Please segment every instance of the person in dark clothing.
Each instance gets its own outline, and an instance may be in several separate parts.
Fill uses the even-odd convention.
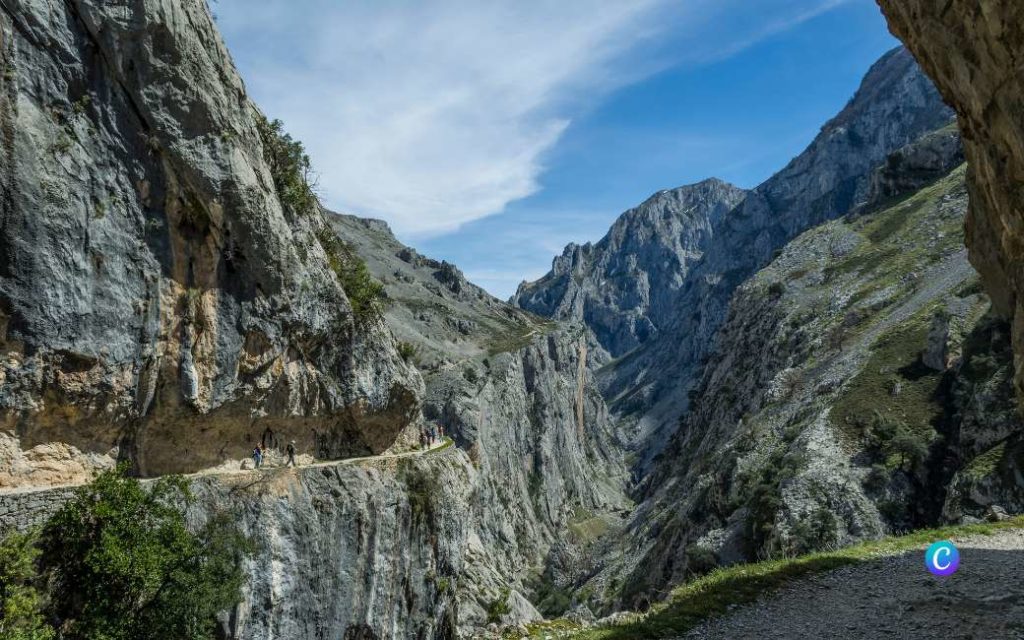
[[[260,445],[257,445],[254,449],[252,453],[252,457],[254,461],[255,468],[259,469],[261,466],[263,458],[263,454]]]
[[[286,448],[288,459],[287,466],[296,466],[295,455],[295,441],[293,440],[289,442]]]

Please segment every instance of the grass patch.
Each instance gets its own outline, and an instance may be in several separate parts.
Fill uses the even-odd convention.
[[[656,605],[646,615],[638,615],[635,620],[615,627],[581,630],[569,636],[581,640],[634,640],[640,638],[664,638],[682,634],[709,618],[725,613],[730,606],[750,603],[796,579],[849,565],[853,565],[924,548],[936,540],[978,535],[991,535],[1001,530],[1024,528],[1024,516],[1002,522],[955,526],[917,531],[906,535],[865,542],[838,550],[815,553],[797,557],[721,568],[675,589],[665,601]],[[531,637],[542,637],[552,631],[543,623],[530,627]],[[565,620],[553,622],[567,632]]]
[[[515,352],[529,345],[535,336],[546,333],[556,326],[554,322],[526,322],[520,323],[510,320],[498,318],[499,327],[493,330],[485,345],[490,357],[503,353]]]
[[[963,473],[966,477],[975,480],[979,480],[994,474],[1003,458],[1005,453],[1006,445],[1006,441],[1002,441],[990,449],[975,458],[964,468]]]
[[[580,509],[574,514],[574,518],[568,523],[568,528],[572,535],[581,543],[585,545],[590,545],[607,532],[610,527],[607,521],[600,517],[595,516],[586,510]]]
[[[942,417],[943,407],[938,397],[942,374],[926,367],[920,361],[920,353],[926,346],[928,327],[922,317],[930,317],[926,313],[919,314],[902,326],[880,338],[874,345],[871,357],[862,369],[853,379],[833,406],[831,413],[832,419],[843,435],[853,442],[861,440],[872,425],[880,420],[887,423],[904,425],[911,433],[929,441],[934,437],[934,422]]]

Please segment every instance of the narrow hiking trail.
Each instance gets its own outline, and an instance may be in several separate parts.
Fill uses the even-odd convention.
[[[379,455],[301,463],[292,468],[281,463],[256,469],[243,467],[247,459],[228,461],[217,466],[186,474],[180,474],[185,478],[198,478],[242,475],[265,476],[291,469],[343,466],[365,462],[391,460],[421,456],[446,449],[455,444],[450,438],[446,437],[426,449],[418,449],[397,453],[383,453]],[[40,486],[21,487],[10,489],[0,489],[0,496],[24,494],[72,488],[89,484],[86,482]],[[157,478],[144,478],[143,481],[151,481]],[[313,459],[307,455],[299,458]]]
[[[953,540],[960,552],[960,568],[954,575],[940,579],[925,570],[922,549],[801,579],[757,602],[739,607],[723,616],[708,621],[681,637],[687,640],[701,640],[745,638],[781,640],[835,638],[862,640],[883,638],[912,639],[998,638],[1005,640],[1024,640],[1024,529],[1007,529],[992,534]]]

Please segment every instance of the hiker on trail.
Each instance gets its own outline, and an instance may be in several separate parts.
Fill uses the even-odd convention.
[[[263,456],[262,451],[259,444],[257,444],[252,453],[252,457],[254,461],[255,467],[257,470],[261,467]]]
[[[427,449],[428,447],[427,434],[425,429],[421,427],[419,435],[420,445],[421,449]]]
[[[445,436],[444,429],[443,425],[439,423],[437,424],[439,438],[443,440]]]
[[[430,443],[433,447],[438,438],[438,434],[436,425],[432,424],[430,428]]]
[[[286,448],[287,453],[288,457],[288,461],[286,466],[296,466],[295,455],[295,441],[293,440],[289,442]]]

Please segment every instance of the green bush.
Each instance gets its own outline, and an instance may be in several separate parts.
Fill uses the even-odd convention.
[[[507,588],[502,588],[498,597],[490,602],[487,607],[487,623],[497,623],[501,621],[502,617],[510,613],[511,609],[508,602],[510,595],[510,590]]]
[[[280,202],[297,213],[306,213],[317,207],[317,200],[310,183],[311,171],[311,161],[302,144],[283,131],[283,123],[277,119],[270,121],[261,114],[257,113],[256,118],[257,129],[262,141],[264,158],[270,170]]]
[[[793,528],[792,537],[789,550],[790,554],[804,554],[834,546],[838,541],[836,529],[838,524],[835,515],[825,507],[819,507],[806,517],[799,520]]]
[[[328,226],[324,226],[318,234],[317,238],[326,254],[331,268],[336,275],[352,307],[356,320],[361,321],[377,316],[381,313],[385,294],[383,285],[372,277],[364,261],[360,258],[349,244],[341,240]]]
[[[39,588],[41,581],[36,569],[36,565],[39,553],[33,535],[13,533],[0,540],[0,640],[49,640],[55,636],[54,630],[46,623],[43,612],[44,597]]]
[[[479,375],[476,370],[476,369],[470,366],[466,366],[463,371],[463,376],[465,380],[472,384],[477,384],[479,380]]]
[[[685,553],[687,561],[687,572],[691,577],[703,575],[718,567],[718,562],[717,558],[712,550],[705,546],[697,544],[691,544],[686,547]]]
[[[435,506],[436,495],[440,490],[439,482],[437,477],[411,463],[404,463],[400,468],[400,477],[406,486],[406,493],[413,522],[419,524],[425,524],[429,529],[433,529],[436,517]]]
[[[899,467],[902,469],[908,466],[910,471],[918,471],[928,455],[929,450],[927,442],[920,435],[913,432],[901,424],[893,437],[886,444],[887,455],[899,458]]]
[[[216,614],[237,604],[243,580],[241,562],[252,550],[251,544],[230,522],[225,514],[215,515],[196,534],[187,529],[183,509],[192,499],[186,481],[178,476],[159,479],[148,489],[124,475],[125,468],[101,474],[89,485],[77,490],[75,497],[51,518],[40,533],[41,569],[50,587],[50,614],[61,622],[62,638],[69,640],[162,640],[166,639],[203,640],[214,637]]]
[[[419,355],[419,348],[410,342],[400,341],[397,346],[398,353],[406,363],[414,360]]]

